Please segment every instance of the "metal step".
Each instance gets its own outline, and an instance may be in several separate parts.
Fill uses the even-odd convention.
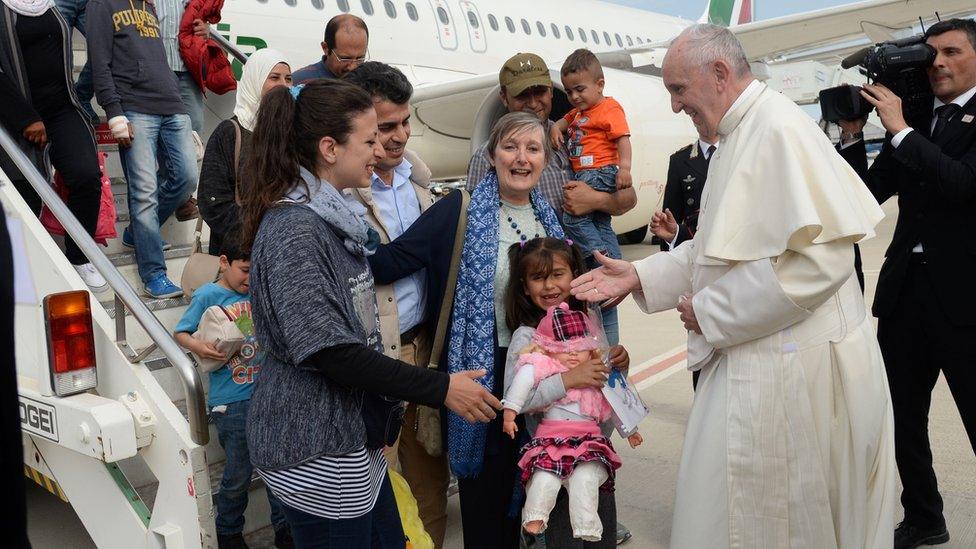
[[[183,307],[189,304],[190,298],[186,296],[160,299],[141,296],[142,302],[153,312],[165,310],[179,307]],[[115,303],[115,299],[100,302],[111,318],[115,318],[116,314]],[[130,311],[126,310],[126,316],[131,316]]]
[[[211,494],[215,495],[219,493],[219,487],[221,478],[227,461],[222,458],[219,462],[209,463],[208,466],[211,485]],[[265,492],[265,483],[255,471],[248,487],[248,493],[249,503],[254,503],[254,499],[261,498],[265,500],[264,506],[267,507]],[[142,486],[134,487],[142,500],[150,510],[152,509],[159,486],[158,482],[154,482]]]
[[[256,527],[262,527],[267,524],[269,513],[269,507],[267,501],[264,480],[254,471],[248,487],[248,493],[249,504],[246,513],[246,522]],[[207,447],[206,453],[208,461],[211,494],[215,495],[219,493],[220,481],[226,464],[226,460],[217,440],[218,438],[215,426],[211,425],[211,442]],[[158,482],[152,481],[136,486],[135,489],[144,503],[152,510],[158,488]],[[174,400],[173,403],[184,417],[187,416],[185,400]],[[245,532],[249,532],[253,529],[245,526]],[[163,360],[168,366],[168,361]]]
[[[114,265],[118,267],[136,264],[136,255],[134,249],[127,249],[127,251],[109,254],[107,255]],[[178,245],[173,245],[172,248],[163,252],[164,259],[168,260],[173,259],[186,258],[190,256],[192,252],[192,244],[180,244]],[[203,249],[206,250],[205,244]]]

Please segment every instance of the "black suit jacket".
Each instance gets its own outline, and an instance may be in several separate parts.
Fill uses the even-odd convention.
[[[678,224],[677,245],[692,238],[697,229],[701,195],[705,184],[708,168],[708,161],[701,151],[697,141],[671,154],[662,208],[670,210]],[[661,242],[661,248],[665,251],[669,249],[667,242]]]
[[[934,298],[951,323],[958,326],[976,325],[976,229],[976,96],[953,117],[935,140],[930,139],[932,113],[908,123],[914,128],[895,149],[888,140],[872,166],[862,177],[880,204],[894,196],[898,197],[899,214],[894,234],[880,273],[873,308],[874,316],[884,317],[892,313],[902,292],[913,249],[916,244],[922,243],[928,273],[933,278]],[[854,165],[865,156],[864,141],[842,150],[841,154]]]

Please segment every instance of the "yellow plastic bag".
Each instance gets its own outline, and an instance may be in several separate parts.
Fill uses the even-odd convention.
[[[405,479],[398,473],[390,469],[388,473],[394,493],[400,516],[403,530],[408,539],[405,549],[433,549],[434,545],[432,539],[425,530],[419,515],[417,503]]]

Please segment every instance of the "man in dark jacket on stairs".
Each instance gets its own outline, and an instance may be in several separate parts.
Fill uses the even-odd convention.
[[[110,128],[119,145],[122,163],[128,185],[130,225],[123,233],[123,244],[135,248],[139,273],[148,295],[155,298],[167,298],[181,296],[184,291],[167,277],[160,227],[193,192],[198,173],[189,115],[181,98],[176,76],[168,65],[154,5],[146,2],[136,3],[125,0],[90,0],[87,9],[88,49],[92,68],[96,98],[106,113]],[[157,177],[157,163],[166,165],[168,177]]]

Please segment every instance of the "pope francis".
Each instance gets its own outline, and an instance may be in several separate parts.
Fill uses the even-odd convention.
[[[588,301],[602,301],[630,293],[647,314],[677,307],[688,333],[688,365],[702,372],[686,433],[678,476],[671,542],[672,548],[864,548],[891,549],[893,542],[895,488],[892,413],[882,356],[854,274],[852,243],[871,237],[884,214],[856,174],[835,151],[819,127],[791,101],[753,78],[741,45],[726,28],[703,24],[687,28],[672,44],[663,63],[663,77],[675,112],[685,111],[700,128],[716,129],[722,143],[710,162],[696,237],[667,252],[634,263],[598,257],[603,266],[574,280],[573,294]]]

